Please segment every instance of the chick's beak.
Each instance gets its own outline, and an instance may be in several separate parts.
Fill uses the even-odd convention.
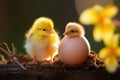
[[[69,32],[64,32],[63,35],[65,35],[69,34]]]
[[[51,30],[50,33],[51,36],[54,32],[54,30]]]

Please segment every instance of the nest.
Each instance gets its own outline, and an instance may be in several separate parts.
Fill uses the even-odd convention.
[[[89,55],[88,56],[87,60],[82,64],[78,65],[67,65],[61,62],[58,55],[54,58],[54,63],[52,64],[48,64],[50,63],[46,61],[42,62],[38,62],[35,64],[31,64],[32,60],[33,59],[29,56],[24,54],[19,53],[13,44],[12,45],[12,50],[11,52],[6,43],[2,43],[0,46],[0,50],[3,51],[1,52],[7,55],[8,59],[5,59],[3,55],[1,55],[0,66],[0,80],[16,80],[17,77],[17,80],[114,80],[114,79],[116,80],[120,78],[119,76],[120,74],[120,70],[119,70],[114,74],[112,75],[110,74],[105,70],[103,61],[100,59],[94,51],[91,51]],[[117,78],[116,76],[117,74]],[[113,77],[114,76],[116,77]]]

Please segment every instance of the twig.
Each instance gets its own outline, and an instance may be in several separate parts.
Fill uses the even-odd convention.
[[[7,43],[4,42],[0,45],[5,45],[6,48],[9,53],[12,53],[9,48],[7,44]]]
[[[16,53],[15,50],[15,46],[13,50],[14,52],[14,53],[10,51],[6,43],[2,43],[4,44],[5,44],[5,45],[7,49],[6,51],[4,48],[0,47],[0,50],[5,53],[9,58],[10,56],[10,61],[11,61],[18,65],[21,69],[26,70],[27,70],[22,64],[18,62],[14,54]],[[7,52],[7,50],[8,50],[8,51]]]
[[[16,54],[17,50],[12,42],[12,50],[14,51],[12,51],[14,55]]]

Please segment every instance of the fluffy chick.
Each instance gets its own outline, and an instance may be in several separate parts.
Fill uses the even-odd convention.
[[[77,36],[81,37],[84,36],[85,32],[83,27],[79,24],[75,22],[71,22],[67,24],[65,30],[64,35],[66,35],[68,37],[79,37]]]
[[[53,61],[54,55],[55,57],[58,53],[59,39],[57,32],[54,29],[54,25],[53,21],[49,18],[45,17],[41,17],[37,19],[36,19],[32,26],[26,34],[25,37],[26,35],[26,42],[24,46],[28,54],[33,58],[34,62],[38,61],[42,61],[47,60],[51,62],[49,63],[53,63]]]

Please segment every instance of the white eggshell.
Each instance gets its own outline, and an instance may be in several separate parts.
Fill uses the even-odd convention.
[[[90,53],[90,46],[86,38],[84,37],[75,37],[69,38],[65,36],[64,38],[63,36],[63,40],[62,38],[58,51],[59,51],[60,59],[63,63],[67,64],[71,64],[69,65],[74,64],[80,64],[86,61],[87,58],[89,53]]]

